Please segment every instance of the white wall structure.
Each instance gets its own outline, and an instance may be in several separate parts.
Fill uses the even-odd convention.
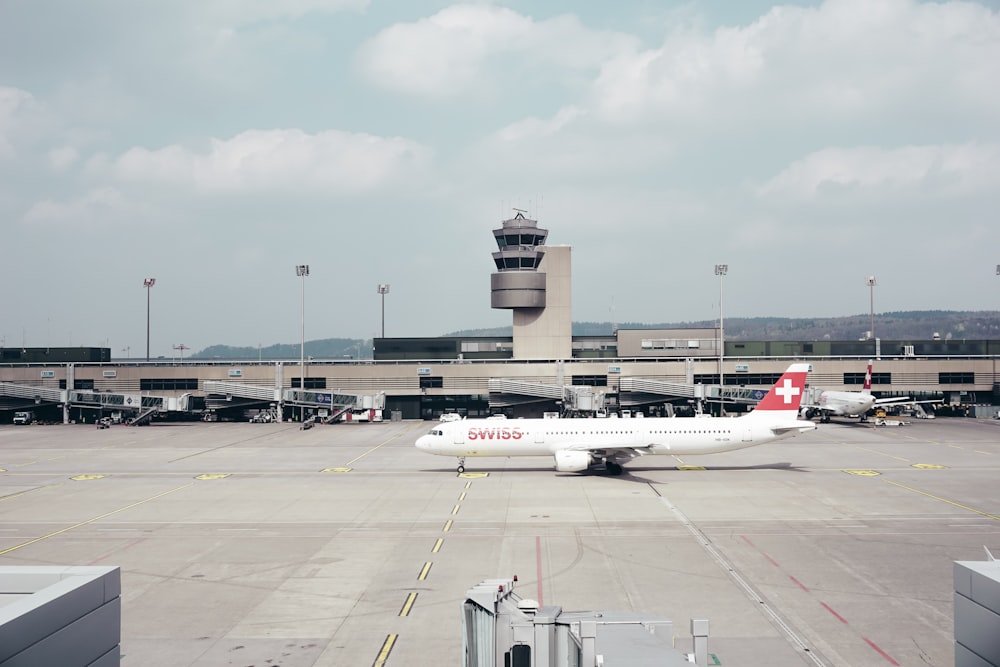
[[[121,592],[120,569],[116,567],[0,566],[0,667],[37,667],[43,665],[57,665],[61,667],[107,667],[120,664],[121,608]]]
[[[954,611],[955,667],[988,667],[1000,665],[1000,561],[990,560],[985,562],[967,561],[955,561],[953,570],[954,584]]]

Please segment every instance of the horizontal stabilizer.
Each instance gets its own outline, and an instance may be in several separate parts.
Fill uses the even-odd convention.
[[[770,425],[769,429],[777,435],[781,435],[794,432],[802,433],[808,431],[816,429],[815,423],[808,421],[796,421],[782,424]]]

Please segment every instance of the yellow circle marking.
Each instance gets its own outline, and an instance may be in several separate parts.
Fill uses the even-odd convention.
[[[8,470],[1,468],[0,469],[0,473],[5,472]]]
[[[80,475],[69,478],[75,481],[87,481],[99,479],[106,477],[102,474],[84,474]]]
[[[684,465],[680,466],[677,466],[677,470],[690,471],[703,471],[707,469],[703,466],[691,465]]]
[[[335,467],[331,468],[326,468],[320,471],[326,473],[344,473],[349,472],[353,469],[349,467]]]
[[[881,474],[880,472],[873,470],[856,470],[846,469],[842,471],[850,475],[864,476],[877,476]]]
[[[489,476],[489,472],[465,472],[458,475],[461,478],[471,479],[484,478]]]
[[[916,464],[912,464],[912,467],[920,469],[946,469],[946,466],[941,465],[937,464],[926,464],[918,463]]]
[[[213,480],[222,479],[231,475],[228,473],[213,473],[211,474],[202,474],[195,477],[195,479],[202,480]]]

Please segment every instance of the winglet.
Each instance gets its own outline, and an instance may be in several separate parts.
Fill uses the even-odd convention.
[[[758,404],[753,412],[767,411],[774,412],[790,412],[797,415],[803,396],[810,364],[796,363],[789,366],[778,381]]]

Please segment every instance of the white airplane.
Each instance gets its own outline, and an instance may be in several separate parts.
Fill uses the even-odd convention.
[[[803,416],[808,417],[818,413],[822,422],[829,422],[832,416],[858,416],[861,422],[867,421],[867,413],[876,406],[894,406],[911,405],[921,403],[940,403],[940,400],[930,400],[920,401],[912,400],[907,397],[885,398],[876,398],[871,392],[872,372],[873,362],[869,359],[862,391],[847,391],[825,390],[820,392],[814,403],[806,402],[801,405]]]
[[[790,437],[816,428],[815,423],[797,420],[809,368],[809,364],[795,363],[788,368],[754,410],[738,418],[713,417],[685,418],[600,419],[590,418],[494,420],[490,419],[453,421],[436,424],[430,432],[417,439],[415,447],[430,454],[459,458],[458,473],[464,472],[466,457],[554,456],[556,470],[563,472],[578,472],[603,466],[609,475],[621,475],[623,463],[644,455],[684,455],[717,453],[741,449]]]

